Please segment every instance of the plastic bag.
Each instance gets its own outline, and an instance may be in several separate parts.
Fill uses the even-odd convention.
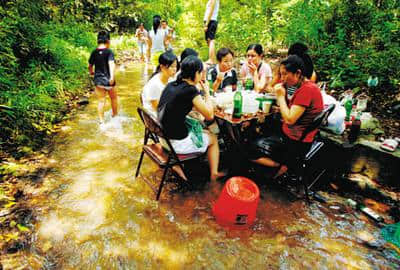
[[[345,125],[344,120],[345,120],[346,112],[345,108],[333,97],[323,92],[322,91],[323,103],[324,101],[324,106],[327,106],[331,104],[335,104],[335,108],[328,118],[327,125],[325,128],[331,131],[336,134],[341,134],[343,133],[345,129]]]
[[[203,129],[201,123],[197,120],[191,117],[187,116],[185,122],[187,129],[188,127],[190,137],[192,141],[195,145],[198,148],[202,147],[204,142],[203,141]]]
[[[398,248],[400,249],[400,223],[395,223],[397,224],[391,224],[384,226],[381,230],[381,234],[384,239],[394,245]],[[400,253],[396,256],[399,258],[400,258]]]

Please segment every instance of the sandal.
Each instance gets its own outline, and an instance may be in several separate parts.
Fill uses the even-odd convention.
[[[397,140],[393,139],[385,139],[382,143],[380,147],[382,149],[386,151],[393,152],[394,152],[399,144],[399,142]]]

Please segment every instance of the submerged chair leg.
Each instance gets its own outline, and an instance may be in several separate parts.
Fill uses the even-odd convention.
[[[156,196],[156,200],[158,201],[163,187],[167,174],[167,173],[169,169],[169,167],[166,167],[164,170],[161,182]]]
[[[302,165],[300,176],[300,181],[302,182],[304,190],[304,194],[307,203],[310,203],[309,192],[307,181],[307,178],[305,174],[306,172],[306,166],[304,162]]]
[[[135,176],[136,178],[139,174],[140,168],[143,160],[144,154],[144,150],[142,150],[141,154],[137,168],[137,170]]]

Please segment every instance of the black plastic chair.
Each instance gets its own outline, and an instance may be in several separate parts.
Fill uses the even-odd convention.
[[[202,157],[205,153],[179,154],[176,153],[168,137],[165,133],[159,122],[155,119],[144,109],[138,107],[137,111],[145,127],[144,142],[143,147],[136,171],[135,178],[139,175],[141,165],[145,154],[151,158],[160,168],[164,169],[162,178],[158,187],[154,187],[145,177],[144,180],[156,194],[156,200],[159,200],[160,195],[165,181],[170,170],[175,173],[175,175],[185,181],[175,170],[175,166],[179,166],[183,173],[185,178],[188,179],[188,174],[185,170],[184,165],[186,161],[197,159]],[[163,139],[170,150],[167,150],[157,141],[152,138]],[[149,144],[148,145],[149,139],[153,139],[153,143]]]
[[[303,185],[306,200],[309,202],[309,192],[311,188],[321,177],[326,171],[324,168],[313,180],[309,181],[307,173],[309,167],[314,156],[321,150],[325,143],[319,139],[319,136],[316,136],[309,151],[308,151],[304,157],[298,157],[299,164],[299,168],[293,168],[298,171],[298,179]],[[300,140],[303,141],[306,136],[311,132],[317,129],[326,124],[329,116],[335,108],[335,104],[331,104],[326,107],[313,121],[311,125],[304,131]]]

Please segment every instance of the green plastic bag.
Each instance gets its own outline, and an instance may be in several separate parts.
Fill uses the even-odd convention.
[[[384,226],[381,230],[381,234],[382,236],[386,241],[391,243],[397,247],[400,248],[400,222],[395,224],[391,224]],[[400,258],[400,254],[398,254],[397,257]]]
[[[203,145],[203,129],[201,124],[198,120],[191,117],[187,116],[185,122],[186,125],[189,131],[189,134],[192,141],[196,146],[197,148],[201,148]]]

